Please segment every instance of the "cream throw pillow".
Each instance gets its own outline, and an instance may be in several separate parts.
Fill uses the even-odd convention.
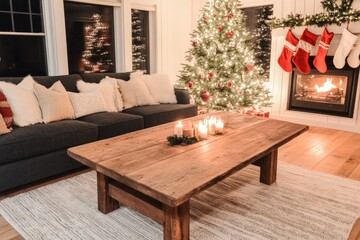
[[[151,95],[144,81],[144,80],[143,76],[138,76],[138,77],[130,79],[129,81],[120,80],[119,78],[118,82],[118,86],[119,84],[121,94],[123,98],[124,106],[125,109],[130,108],[136,106],[147,105],[151,105],[158,104],[155,100]]]
[[[75,116],[77,118],[87,115],[99,112],[103,112],[107,111],[107,108],[102,97],[100,90],[97,91],[85,93],[76,93],[68,92],[68,94],[74,110]]]
[[[118,111],[122,111],[124,107],[122,97],[120,92],[119,87],[117,83],[117,79],[106,76],[104,79],[102,79],[100,83],[103,82],[108,82],[112,84],[115,92],[115,104],[117,108]]]
[[[7,127],[2,115],[0,113],[0,135],[2,135],[10,132],[10,131]]]
[[[175,94],[174,87],[171,82],[169,76],[165,74],[158,73],[156,74],[148,75],[144,75],[144,80],[151,94],[157,102],[162,103],[177,103],[176,95]]]
[[[42,113],[43,122],[46,123],[57,121],[65,119],[74,119],[74,111],[67,93],[65,89],[62,85],[60,81],[58,81],[49,89],[39,84],[34,84],[35,93],[39,102]],[[59,84],[62,86],[60,88]]]
[[[15,125],[22,127],[42,122],[42,116],[39,104],[37,99],[34,93],[34,84],[35,82],[31,76],[27,76],[17,85],[10,83],[4,82],[0,82],[0,89],[6,97],[13,113],[13,120]]]
[[[92,92],[100,90],[106,106],[106,110],[109,112],[117,112],[118,110],[115,101],[116,97],[115,92],[116,94],[116,87],[111,81],[105,80],[106,81],[101,81],[99,84],[95,83],[89,83],[82,81],[84,80],[81,80],[77,81],[77,87],[80,93],[85,93]]]

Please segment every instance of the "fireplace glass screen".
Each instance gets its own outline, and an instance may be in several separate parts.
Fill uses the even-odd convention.
[[[309,74],[303,74],[294,68],[291,76],[290,97],[289,95],[288,109],[297,111],[308,112],[352,118],[353,117],[356,94],[356,90],[359,73],[359,68],[353,69],[347,65],[342,69],[337,69],[332,65],[333,58],[329,56],[326,60],[328,68],[325,73],[321,73],[310,64],[311,70]],[[310,57],[309,63],[313,63],[313,57]]]
[[[296,83],[295,96],[296,100],[305,101],[324,103],[339,104],[344,105],[345,103],[348,78],[347,76],[329,75],[317,75],[313,74],[311,75],[307,75],[297,74]]]

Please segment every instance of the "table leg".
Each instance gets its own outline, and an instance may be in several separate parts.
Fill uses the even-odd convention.
[[[115,210],[120,207],[119,206],[119,202],[109,196],[109,184],[110,178],[98,172],[97,173],[97,180],[98,200],[98,208],[102,213],[106,214]]]
[[[165,220],[163,225],[164,231],[163,229],[164,235],[164,240],[188,240],[189,238],[190,211],[190,205],[189,200],[176,207],[171,207],[164,205],[163,210],[164,208]]]
[[[260,166],[260,182],[265,184],[270,185],[276,181],[277,169],[277,163],[278,149],[275,149],[267,155],[263,157],[263,158],[259,160]]]

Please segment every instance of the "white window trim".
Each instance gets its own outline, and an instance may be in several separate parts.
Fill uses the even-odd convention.
[[[67,1],[76,2],[80,3],[93,4],[99,5],[108,6],[120,7],[121,5],[120,0],[64,0]]]
[[[157,0],[152,0],[147,2],[139,0],[131,0],[131,7],[130,12],[131,14],[131,9],[135,9],[149,12],[149,49],[150,59],[149,57],[150,65],[150,74],[157,73],[155,72],[160,72],[160,64],[159,57],[161,53],[160,47],[161,45],[160,41],[161,37],[159,29],[160,29],[161,20],[160,15],[161,17],[161,9],[159,4]],[[130,60],[131,64],[131,70],[132,68],[132,54]],[[132,33],[130,28],[130,34]],[[131,21],[130,24],[131,27]]]

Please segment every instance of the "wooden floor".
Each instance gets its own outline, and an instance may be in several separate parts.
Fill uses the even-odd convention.
[[[282,147],[279,149],[279,160],[282,161],[306,168],[360,181],[360,134],[316,127],[311,127],[309,131],[303,134]],[[12,240],[23,239],[0,215],[0,240]]]

